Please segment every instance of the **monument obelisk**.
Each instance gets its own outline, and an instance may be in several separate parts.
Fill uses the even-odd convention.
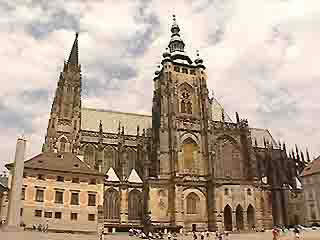
[[[23,176],[24,164],[26,148],[26,141],[23,137],[19,137],[17,140],[16,150],[15,154],[14,167],[12,173],[11,187],[9,194],[9,204],[7,217],[5,225],[3,231],[21,231],[20,224],[20,215],[21,203],[21,199],[23,180]]]

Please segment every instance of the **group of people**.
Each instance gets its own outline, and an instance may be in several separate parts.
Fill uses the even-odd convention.
[[[288,230],[284,228],[274,227],[272,230],[273,240],[278,240],[280,236],[281,232],[286,233]],[[300,238],[300,231],[296,226],[293,231],[294,235],[294,239],[297,240],[301,239]]]
[[[162,239],[164,238],[164,234],[161,231],[157,232],[154,233],[150,232],[147,234],[142,231],[143,230],[131,228],[129,231],[129,236],[136,236],[143,239]],[[168,238],[169,240],[169,235]],[[171,240],[171,235],[170,238]]]
[[[227,232],[215,232],[215,240],[229,240],[229,233]],[[204,240],[205,238],[210,239],[210,232],[208,231],[204,232],[201,232],[200,235],[200,240]],[[196,232],[191,233],[193,234],[193,238],[194,240],[198,240],[198,236]]]
[[[34,224],[32,225],[32,229],[33,231],[46,232],[48,231],[48,223],[44,224],[37,224],[39,225]]]

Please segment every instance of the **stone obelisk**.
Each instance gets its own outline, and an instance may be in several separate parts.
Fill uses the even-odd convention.
[[[7,216],[6,223],[3,230],[6,231],[21,231],[20,224],[20,215],[21,203],[21,199],[23,180],[23,176],[24,164],[26,148],[26,140],[22,137],[18,138],[16,148],[14,164],[14,168],[12,171],[12,177],[11,186],[9,194],[9,203],[8,212]]]

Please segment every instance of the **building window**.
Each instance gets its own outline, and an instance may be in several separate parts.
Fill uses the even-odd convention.
[[[79,193],[73,192],[71,194],[71,205],[79,205]]]
[[[176,66],[174,68],[175,73],[176,72],[180,72],[180,68]]]
[[[90,179],[89,182],[90,185],[96,185],[96,179]]]
[[[52,212],[45,212],[44,215],[45,218],[52,218]]]
[[[64,177],[62,176],[57,176],[57,181],[60,182],[64,182]]]
[[[62,217],[62,213],[60,212],[55,212],[55,218],[57,219],[61,219]]]
[[[247,189],[247,193],[250,197],[252,194],[251,189]]]
[[[225,196],[229,195],[229,190],[230,189],[226,188],[224,190],[224,195],[227,195]]]
[[[40,189],[36,189],[36,197],[35,201],[39,202],[43,202],[44,200],[44,190]]]
[[[188,74],[188,69],[184,68],[182,68],[182,73]]]
[[[72,178],[72,183],[79,183],[79,181],[80,183],[79,178]]]
[[[76,221],[78,216],[78,213],[71,213],[71,217],[70,215],[72,221]]]
[[[96,206],[96,194],[88,194],[88,206]]]
[[[21,196],[21,200],[25,200],[25,188],[22,188]]]
[[[55,196],[55,203],[57,203],[62,204],[63,202],[63,192],[61,191],[56,191]]]
[[[20,211],[20,215],[22,218],[23,214],[23,208],[21,208]]]
[[[60,152],[66,152],[66,145],[67,141],[64,137],[60,139]]]
[[[35,217],[42,217],[42,210],[35,210]]]
[[[39,181],[40,180],[45,180],[45,179],[44,175],[40,174],[38,176]]]
[[[95,214],[88,214],[88,221],[95,221]]]
[[[200,199],[197,194],[193,193],[190,193],[187,197],[187,214],[197,214],[198,212],[198,210],[199,206],[198,206],[200,202]]]
[[[184,91],[181,95],[182,96],[181,103],[181,113],[183,113],[192,114],[192,110],[191,95],[188,91]]]
[[[191,69],[193,70],[190,70],[190,74],[192,75],[196,75],[195,70]]]

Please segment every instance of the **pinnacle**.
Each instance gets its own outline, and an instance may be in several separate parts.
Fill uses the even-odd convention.
[[[76,36],[72,47],[68,61],[68,64],[72,64],[77,66],[78,64],[78,37],[79,33],[77,31]]]

